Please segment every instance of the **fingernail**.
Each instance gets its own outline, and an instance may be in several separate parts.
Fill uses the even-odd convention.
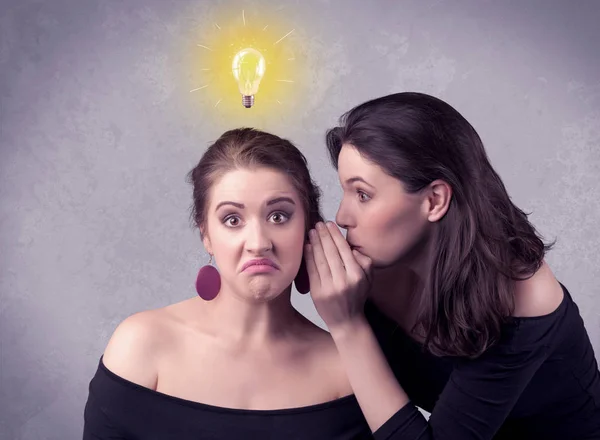
[[[317,231],[315,229],[311,229],[309,232],[309,236],[313,238],[315,238],[317,234]]]
[[[322,222],[318,222],[316,225],[316,228],[322,230],[325,226]]]

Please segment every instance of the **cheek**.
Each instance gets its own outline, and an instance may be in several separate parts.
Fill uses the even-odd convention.
[[[221,225],[217,225],[218,230],[214,233],[211,236],[210,244],[214,255],[214,262],[216,262],[219,268],[219,270],[227,272],[233,267],[232,271],[235,269],[236,261],[239,258],[241,242],[241,235],[226,229]],[[212,231],[216,231],[214,227]]]
[[[377,208],[376,215],[370,217],[366,231],[370,239],[368,243],[365,243],[365,251],[370,253],[370,255],[376,265],[386,265],[398,260],[403,255],[404,255],[420,241],[425,231],[427,223],[422,217],[418,206],[400,207],[396,207]]]
[[[230,267],[234,266],[235,262],[235,258],[236,252],[234,246],[232,242],[222,241],[223,242],[213,243],[214,261],[218,266],[220,271],[229,272]]]
[[[295,227],[281,235],[280,241],[283,252],[287,255],[302,255],[305,242],[306,230],[305,232],[304,227]]]
[[[303,256],[303,251],[305,239],[304,223],[297,223],[299,224],[294,224],[287,228],[278,231],[276,238],[274,236],[274,243],[277,250],[277,257],[286,268],[293,272],[298,270]]]

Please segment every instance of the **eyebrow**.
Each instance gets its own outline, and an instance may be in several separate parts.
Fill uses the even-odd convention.
[[[270,206],[274,204],[282,202],[286,202],[292,204],[292,205],[296,205],[296,204],[292,198],[286,197],[278,197],[268,201],[266,205]],[[220,207],[230,205],[235,207],[239,209],[244,209],[245,205],[244,204],[231,201],[222,201],[224,202],[220,202],[216,207],[215,210],[218,210]]]
[[[278,197],[267,202],[267,206],[269,206],[277,203],[284,202],[291,203],[289,204],[295,205],[295,203],[293,199],[289,197]]]
[[[346,180],[346,183],[349,184],[356,182],[361,182],[373,188],[374,188],[373,185],[372,185],[367,182],[362,178],[357,176],[353,177],[352,177]]]
[[[243,204],[230,201],[223,201],[218,204],[215,209],[216,210],[223,206],[230,205],[240,209],[244,209],[245,206]]]

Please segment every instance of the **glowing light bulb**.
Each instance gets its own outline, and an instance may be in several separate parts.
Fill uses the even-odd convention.
[[[259,84],[263,77],[266,69],[266,62],[264,57],[259,51],[252,48],[246,48],[241,50],[233,57],[232,70],[234,77],[238,83],[239,90],[242,95],[242,103],[246,108],[250,108],[254,103],[254,96],[258,91]]]

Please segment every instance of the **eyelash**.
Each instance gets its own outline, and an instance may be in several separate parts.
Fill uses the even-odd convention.
[[[291,217],[291,215],[281,211],[277,211],[279,212],[275,212],[270,216],[272,217],[276,215],[280,215],[280,216],[284,217],[284,220],[278,223],[274,223],[277,224],[282,224],[287,222]]]
[[[357,195],[360,203],[365,203],[372,199],[371,198],[368,194],[363,191],[359,190],[357,190]],[[362,199],[361,196],[365,196],[366,198],[366,200]]]
[[[271,218],[276,215],[284,216],[284,220],[278,223],[273,222],[275,223],[273,224],[280,225],[286,223],[291,217],[291,215],[281,211],[277,211],[272,213],[269,218]],[[238,215],[228,215],[223,219],[223,223],[228,227],[232,228],[236,228],[238,226],[235,226],[227,224],[228,221],[234,218],[240,219]]]

